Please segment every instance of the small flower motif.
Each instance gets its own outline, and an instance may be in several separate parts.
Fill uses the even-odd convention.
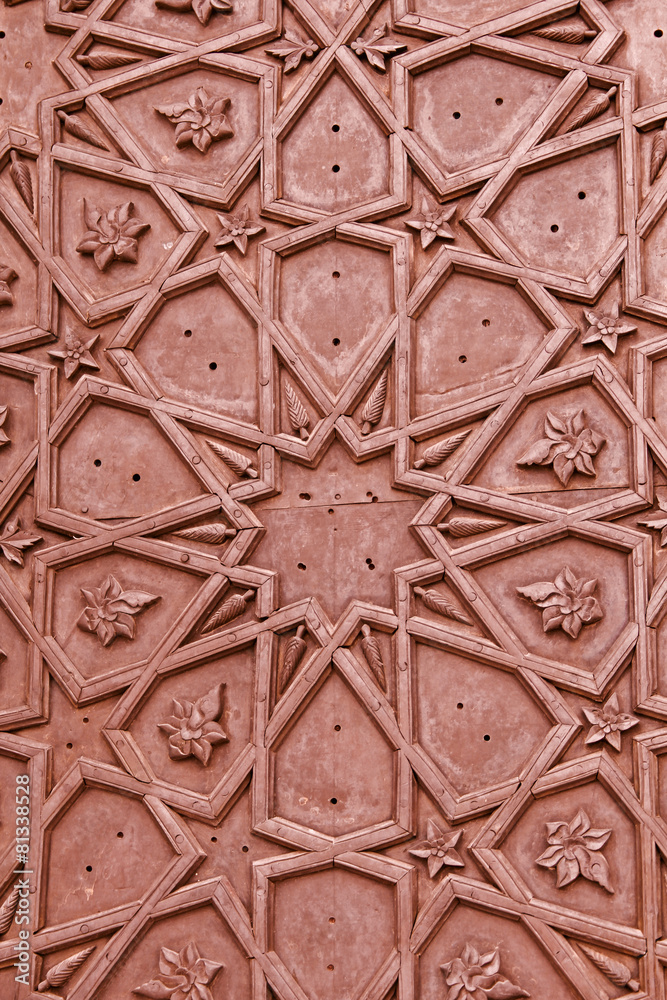
[[[158,728],[169,734],[169,757],[174,760],[182,760],[194,755],[205,767],[210,763],[213,745],[228,741],[228,737],[217,721],[222,711],[222,698],[225,685],[221,683],[194,702],[173,700],[173,714],[167,722],[158,724]]]
[[[217,215],[222,227],[215,241],[215,247],[220,248],[233,243],[240,252],[245,255],[249,238],[264,231],[265,227],[256,223],[250,219],[248,205],[243,205],[236,216]]]
[[[591,310],[584,310],[584,314],[589,325],[586,331],[587,336],[582,341],[583,346],[601,341],[611,353],[615,353],[617,342],[619,336],[636,332],[636,325],[621,323],[619,319],[620,313],[619,304],[615,303],[612,307],[610,314],[599,314]]]
[[[158,8],[178,12],[186,12],[193,11],[202,25],[206,26],[211,17],[214,12],[229,13],[233,13],[233,5],[227,0],[155,0],[155,4]]]
[[[99,270],[103,271],[115,260],[133,263],[137,263],[138,239],[151,226],[133,216],[134,207],[132,202],[128,202],[102,213],[84,198],[84,221],[88,229],[76,249],[79,253],[92,254]]]
[[[550,822],[546,824],[548,849],[536,860],[536,864],[549,869],[556,868],[557,888],[563,888],[575,880],[579,875],[600,885],[610,893],[614,892],[609,880],[609,872],[608,863],[600,851],[611,835],[611,829],[591,829],[590,819],[583,810],[579,810],[573,820],[569,823],[562,821]]]
[[[138,995],[148,997],[154,1000],[213,1000],[213,995],[209,987],[218,973],[224,968],[223,964],[203,958],[195,942],[190,942],[179,952],[162,947],[159,961],[159,977],[136,988],[131,992]]]
[[[77,623],[82,630],[96,634],[102,646],[109,646],[118,635],[131,639],[135,636],[136,624],[133,617],[161,599],[157,596],[139,591],[124,591],[121,584],[110,574],[100,588],[80,589],[87,603]]]
[[[591,727],[584,743],[590,744],[605,740],[619,752],[621,748],[621,732],[625,731],[638,724],[639,720],[628,714],[621,713],[616,693],[614,693],[601,708],[595,707],[591,709],[584,708],[583,712]]]
[[[3,425],[4,425],[7,419],[8,415],[8,407],[8,405],[0,406],[0,446],[4,445],[10,441],[10,439],[3,429]]]
[[[422,250],[427,249],[437,237],[449,240],[455,239],[455,235],[448,223],[455,213],[457,205],[431,207],[427,198],[422,196],[421,213],[419,217],[407,221],[406,225],[420,232]]]
[[[24,565],[24,550],[36,544],[42,540],[42,536],[34,535],[22,529],[19,517],[7,521],[0,537],[0,552],[10,561],[20,566]]]
[[[653,517],[642,520],[637,522],[638,525],[646,527],[653,530],[658,530],[661,532],[660,543],[661,548],[667,546],[667,502],[659,497],[657,499],[659,509],[664,516],[656,513]]]
[[[597,586],[597,579],[577,579],[568,567],[564,567],[553,582],[540,582],[524,587],[517,588],[518,593],[527,598],[543,610],[542,620],[545,633],[560,628],[573,638],[577,638],[583,626],[602,620],[603,612],[597,599],[592,596]]]
[[[49,356],[64,361],[64,375],[69,380],[82,367],[96,370],[100,369],[90,352],[100,336],[97,335],[84,342],[74,334],[68,331],[65,337],[65,347],[48,351]]]
[[[12,291],[11,293],[10,285],[18,276],[17,272],[11,267],[5,264],[0,264],[0,306],[12,306],[14,301]]]
[[[176,125],[175,140],[178,149],[192,143],[202,154],[206,153],[213,142],[232,137],[234,132],[226,116],[226,112],[232,102],[229,98],[210,97],[204,87],[199,87],[189,98],[187,103],[178,103],[156,107],[157,112],[167,117],[171,123]]]
[[[366,41],[361,37],[357,38],[351,45],[352,50],[360,57],[366,56],[370,65],[383,72],[387,71],[384,59],[407,48],[406,44],[387,36],[388,26],[386,22],[382,27],[374,30],[370,40]]]
[[[265,49],[266,53],[276,58],[284,59],[284,72],[287,73],[297,69],[300,64],[302,58],[312,58],[319,50],[317,45],[311,38],[304,42],[298,39],[290,38],[287,34],[284,37],[276,42],[269,48]]]
[[[499,972],[500,965],[499,948],[482,955],[474,948],[467,943],[460,957],[442,965],[441,970],[446,977],[446,982],[449,987],[446,1000],[513,1000],[524,997],[530,997],[529,993],[511,982]]]
[[[567,486],[574,471],[591,476],[596,475],[592,459],[600,450],[605,443],[605,439],[586,425],[584,412],[583,408],[571,417],[560,418],[551,412],[547,413],[544,426],[546,437],[537,441],[517,461],[517,465],[552,465],[556,475],[563,486]]]
[[[430,818],[427,823],[426,840],[413,849],[409,850],[409,854],[416,857],[427,859],[429,877],[433,878],[445,865],[455,867],[463,867],[464,863],[459,854],[454,848],[461,836],[462,830],[443,832]]]

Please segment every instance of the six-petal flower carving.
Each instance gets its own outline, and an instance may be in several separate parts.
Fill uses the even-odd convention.
[[[529,993],[511,982],[499,972],[500,966],[499,948],[482,955],[473,946],[466,944],[461,956],[441,965],[441,970],[445,976],[449,988],[446,1000],[513,1000],[523,997],[530,997]]]
[[[118,635],[132,640],[135,636],[136,624],[133,616],[138,614],[159,600],[159,596],[136,590],[124,591],[121,584],[110,574],[100,588],[80,589],[87,603],[77,623],[82,630],[96,633],[101,644],[106,647],[112,643]]]
[[[409,850],[409,854],[416,857],[427,859],[429,877],[433,878],[445,865],[455,867],[463,867],[464,863],[455,847],[463,831],[459,830],[446,833],[440,830],[436,823],[429,819],[427,823],[426,839],[415,848]]]
[[[590,744],[605,740],[619,752],[621,748],[621,733],[633,727],[639,723],[638,719],[631,715],[620,712],[617,696],[614,692],[601,708],[597,707],[589,709],[584,707],[583,712],[591,726],[584,743]]]
[[[22,529],[19,517],[7,521],[0,537],[0,551],[10,561],[20,566],[24,566],[24,550],[38,543],[43,537]]]
[[[84,198],[84,223],[89,228],[76,248],[79,253],[92,254],[99,270],[103,271],[115,260],[133,263],[137,263],[138,237],[151,227],[133,216],[134,207],[132,202],[124,203],[105,212],[101,212]]]
[[[427,198],[423,195],[421,205],[421,212],[419,216],[406,221],[406,225],[413,229],[420,231],[421,245],[424,250],[428,248],[437,237],[450,240],[455,239],[455,235],[448,223],[455,213],[456,209],[456,203],[452,205],[432,207]]]
[[[48,352],[51,357],[64,361],[64,375],[69,380],[82,367],[94,370],[100,370],[91,353],[91,349],[100,337],[96,334],[85,342],[73,333],[66,332],[64,348],[53,349]]]
[[[132,990],[137,995],[149,997],[153,1000],[213,1000],[213,995],[209,987],[218,973],[224,968],[223,964],[203,958],[195,942],[191,942],[178,952],[162,947],[159,961],[159,977]]]
[[[240,252],[245,255],[249,238],[264,231],[265,227],[258,224],[250,218],[248,205],[243,205],[236,215],[217,215],[222,227],[214,244],[218,249],[233,243]]]
[[[572,882],[580,875],[599,884],[610,893],[614,892],[610,882],[608,862],[600,851],[611,835],[611,829],[591,829],[590,820],[584,810],[579,810],[571,822],[559,821],[547,822],[547,842],[551,846],[536,860],[536,864],[549,869],[556,868],[557,888],[563,888]]]
[[[194,755],[205,766],[210,763],[213,745],[228,741],[228,737],[217,721],[222,711],[224,685],[222,682],[194,702],[173,700],[173,714],[167,722],[158,724],[158,728],[169,734],[169,756],[174,760],[182,760]]]
[[[599,621],[603,616],[602,608],[596,598],[592,596],[597,586],[597,579],[577,578],[568,567],[564,567],[553,582],[540,582],[517,589],[519,594],[527,598],[543,610],[542,618],[544,631],[548,632],[560,628],[573,638],[577,638],[583,626]]]
[[[206,153],[213,142],[233,137],[234,132],[227,118],[226,113],[231,103],[230,97],[210,97],[204,87],[198,87],[194,94],[190,96],[187,103],[180,102],[169,105],[164,105],[154,108],[157,112],[165,116],[176,126],[175,141],[178,148],[192,144],[202,153]]]
[[[606,441],[603,437],[586,425],[583,409],[571,416],[562,418],[551,412],[547,412],[544,427],[546,437],[539,440],[528,449],[517,461],[517,465],[552,465],[555,473],[563,486],[567,486],[575,470],[586,475],[595,476],[596,474],[592,459],[598,453]]]
[[[582,345],[589,345],[600,341],[611,353],[615,353],[619,335],[634,333],[637,329],[636,325],[619,322],[620,311],[618,303],[614,303],[610,314],[597,313],[592,310],[584,310],[584,314],[589,325],[585,337],[582,341]]]

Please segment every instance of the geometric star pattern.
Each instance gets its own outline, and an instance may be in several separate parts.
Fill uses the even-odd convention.
[[[105,1000],[136,995],[184,1000],[431,1000],[438,997],[664,998],[667,714],[667,549],[661,545],[667,492],[665,213],[667,208],[667,77],[660,12],[621,0],[402,1],[212,0],[21,0],[5,9],[1,42],[6,64],[0,138],[0,693],[0,976],[4,996]]]

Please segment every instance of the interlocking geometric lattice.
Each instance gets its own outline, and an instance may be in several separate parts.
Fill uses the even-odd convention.
[[[1,19],[0,208],[0,991],[3,998],[224,1000],[463,1000],[665,998],[667,869],[667,15],[659,3],[625,0],[8,0]]]

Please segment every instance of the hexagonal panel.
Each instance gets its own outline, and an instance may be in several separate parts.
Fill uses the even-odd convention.
[[[390,193],[390,159],[388,138],[357,94],[338,73],[334,73],[301,112],[296,122],[280,142],[281,190],[283,199],[294,204],[321,209],[324,204],[329,212],[338,212],[356,205],[361,205]]]
[[[298,251],[281,259],[279,265],[279,307],[278,316],[295,342],[296,350],[305,356],[323,382],[337,394],[395,312],[391,254],[387,251],[334,238]]]
[[[273,747],[273,814],[332,837],[340,836],[392,819],[394,811],[393,751],[370,717],[368,710],[357,699],[338,673],[333,671],[309,702],[294,724],[290,726]],[[372,782],[368,781],[369,773],[375,776]]]
[[[178,453],[147,416],[95,401],[82,415],[62,441],[57,454],[57,505],[75,513],[83,511],[96,518],[123,518],[140,516],[156,509],[156,505],[161,509],[201,495],[204,489]]]
[[[552,725],[517,677],[492,666],[443,650],[417,643],[415,656],[417,737],[420,744],[443,773],[461,794],[473,793],[516,777],[549,732]]]
[[[175,853],[148,810],[137,800],[104,789],[84,788],[82,794],[73,802],[52,829],[47,857],[51,877],[67,888],[65,892],[49,895],[46,904],[46,918],[51,924],[93,915],[140,898],[150,884],[162,874]]]
[[[396,910],[395,889],[391,886],[339,868],[328,868],[321,871],[290,878],[277,882],[273,888],[274,948],[307,996],[313,1000],[337,1000],[341,997],[355,998],[361,994],[395,946],[396,932]]]
[[[473,384],[477,393],[483,380],[510,370],[525,362],[541,343],[547,331],[547,325],[515,287],[474,275],[454,272],[429,301],[414,323],[413,360],[415,375],[415,410],[418,415],[441,408],[443,393],[463,385]]]
[[[258,339],[256,325],[226,288],[216,281],[188,291],[169,300],[151,321],[150,325],[135,347],[135,355],[168,397],[251,423],[258,422],[258,385],[256,373],[258,361]]]
[[[584,278],[601,262],[620,234],[621,221],[618,195],[619,183],[616,145],[612,145],[580,154],[523,175],[512,187],[510,192],[491,216],[494,223],[523,259],[548,270]]]

